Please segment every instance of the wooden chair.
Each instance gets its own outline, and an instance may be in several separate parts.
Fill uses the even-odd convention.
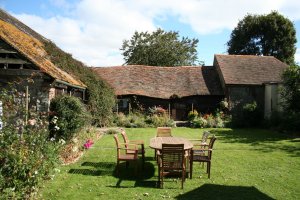
[[[186,167],[186,160],[185,155],[184,144],[162,144],[162,149],[161,153],[158,157],[159,177],[158,175],[158,179],[159,185],[162,189],[163,187],[164,176],[171,173],[180,173],[182,181],[181,182],[181,187],[183,190],[183,182],[185,181]]]
[[[199,143],[201,143],[201,145],[206,145],[207,144],[207,140],[209,136],[211,133],[208,131],[204,131],[202,135],[202,138],[200,139],[191,139],[189,140],[196,144]]]
[[[192,179],[193,162],[200,162],[207,163],[207,168],[208,178],[210,178],[211,165],[211,161],[213,148],[214,143],[216,139],[216,138],[214,135],[210,140],[209,144],[208,145],[206,144],[194,145],[193,149],[191,150],[190,157],[190,178]]]
[[[157,132],[156,137],[172,137],[171,131],[171,127],[157,127]]]
[[[156,137],[172,137],[171,131],[171,127],[157,127],[157,130]],[[155,153],[154,157],[157,161],[157,156],[160,152],[158,151],[153,152]]]
[[[138,149],[136,145],[134,144],[120,143],[117,134],[113,134],[115,135],[113,136],[115,140],[117,148],[117,165],[116,169],[117,175],[119,172],[119,165],[120,161],[126,161],[126,167],[128,167],[128,165],[129,161],[133,161],[135,164],[135,173],[137,172],[138,156]]]
[[[142,140],[129,140],[126,133],[124,129],[121,129],[121,134],[123,138],[125,145],[126,149],[128,146],[127,144],[134,144],[138,146],[140,146],[140,148],[138,148],[138,154],[141,154],[142,155],[142,159],[143,167],[144,169],[145,158],[145,154],[144,141]],[[127,153],[132,153],[132,150],[127,150]]]

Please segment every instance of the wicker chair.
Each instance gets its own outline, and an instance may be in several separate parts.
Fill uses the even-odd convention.
[[[200,162],[207,163],[207,168],[208,178],[210,178],[211,164],[212,154],[214,142],[215,142],[216,138],[214,135],[210,140],[209,144],[204,144],[194,145],[193,149],[191,150],[190,157],[190,178],[192,178],[193,162]]]
[[[184,144],[162,144],[162,149],[161,153],[158,157],[159,176],[158,179],[159,184],[160,188],[164,188],[163,187],[164,176],[171,173],[180,173],[182,181],[181,182],[181,187],[183,190],[183,184],[185,180],[186,168],[186,159],[185,155]]]
[[[115,140],[117,148],[117,164],[116,171],[118,175],[119,173],[119,165],[120,161],[126,161],[126,168],[128,165],[129,161],[131,161],[135,163],[135,173],[137,173],[138,155],[138,149],[136,145],[134,144],[120,143],[117,134],[113,134],[115,135],[113,136]]]
[[[142,140],[129,140],[126,133],[124,129],[121,129],[121,134],[123,138],[125,145],[126,149],[128,146],[127,144],[134,144],[138,146],[140,146],[140,148],[138,148],[138,154],[141,154],[142,156],[143,167],[144,169],[145,158],[145,154],[144,141]],[[132,153],[132,150],[127,150],[127,153]]]

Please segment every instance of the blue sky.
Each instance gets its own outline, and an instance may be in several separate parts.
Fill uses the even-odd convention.
[[[76,58],[91,66],[109,66],[122,65],[124,62],[119,48],[120,48],[124,39],[129,39],[135,31],[153,31],[159,28],[169,31],[178,31],[181,36],[199,39],[198,48],[198,56],[200,61],[204,61],[206,65],[211,65],[213,61],[213,54],[225,54],[227,49],[226,44],[230,37],[230,33],[237,24],[247,13],[254,14],[267,14],[274,10],[278,11],[294,23],[297,31],[297,46],[296,61],[300,64],[300,1],[296,0],[254,0],[250,1],[246,0],[162,0],[60,0],[0,0],[0,7],[16,17],[35,30],[54,42],[65,51],[72,54]]]

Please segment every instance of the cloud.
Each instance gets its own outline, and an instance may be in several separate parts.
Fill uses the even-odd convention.
[[[172,0],[147,0],[143,1],[139,0],[82,0],[71,6],[64,0],[49,0],[53,5],[60,6],[67,8],[66,12],[50,18],[43,18],[38,16],[26,14],[15,14],[15,16],[44,36],[52,40],[65,51],[72,53],[74,57],[90,65],[96,66],[115,65],[120,65],[124,62],[119,50],[124,39],[129,39],[135,31],[153,31],[157,26],[154,21],[166,20],[171,16],[177,18],[179,22],[186,24],[192,28],[197,34],[216,34],[220,33],[224,30],[232,30],[236,25],[247,13],[256,14],[267,14],[273,10],[277,10],[292,20],[300,20],[300,3],[296,0],[255,0],[249,1],[243,0],[239,1],[235,0]]]

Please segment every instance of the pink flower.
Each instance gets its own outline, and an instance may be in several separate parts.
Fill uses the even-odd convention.
[[[84,148],[87,149],[88,149],[94,144],[92,140],[89,139],[89,141],[88,139],[84,145]]]

